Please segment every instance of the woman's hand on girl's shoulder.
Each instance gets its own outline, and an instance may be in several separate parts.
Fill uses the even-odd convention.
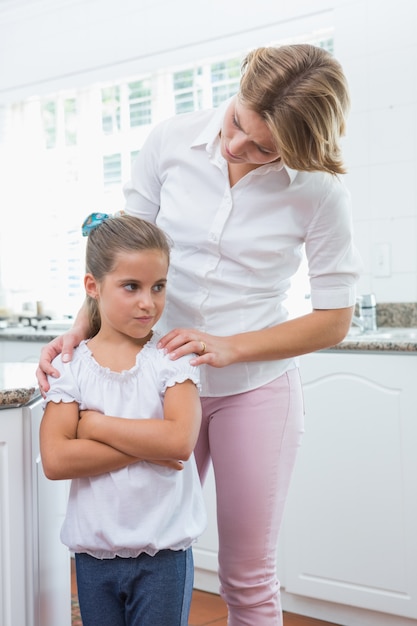
[[[176,328],[165,335],[158,343],[158,347],[162,349],[168,354],[171,359],[175,360],[183,356],[190,354],[194,355],[190,362],[192,365],[197,366],[205,364],[218,368],[224,367],[235,362],[232,342],[230,337],[221,337],[208,334],[194,329]]]
[[[59,371],[52,366],[53,359],[62,352],[63,344],[63,336],[58,336],[42,348],[38,367],[36,371],[36,375],[41,393],[42,393],[43,398],[50,387],[47,377],[48,375],[58,379],[60,375]]]
[[[54,339],[42,348],[39,363],[36,374],[40,390],[44,398],[50,386],[47,379],[48,375],[57,379],[60,375],[59,371],[52,366],[53,359],[60,354],[62,354],[62,361],[67,362],[71,361],[74,349],[86,337],[75,328],[71,328],[70,330]]]

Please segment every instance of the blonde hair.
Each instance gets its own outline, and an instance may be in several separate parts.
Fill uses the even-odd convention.
[[[274,142],[285,164],[294,169],[301,171],[325,171],[334,174],[346,173],[341,154],[340,139],[345,133],[346,117],[350,107],[350,100],[347,82],[340,64],[330,53],[323,49],[309,44],[295,44],[276,47],[261,47],[249,53],[242,63],[242,74],[239,97],[243,104],[262,117],[271,133]]]
[[[118,254],[122,252],[132,252],[148,250],[159,250],[166,255],[168,262],[170,257],[170,245],[168,239],[160,228],[149,222],[127,214],[123,214],[106,219],[89,232],[86,250],[86,273],[90,273],[100,283],[115,267]],[[101,322],[99,307],[97,301],[87,294],[86,301],[91,337],[100,330]]]

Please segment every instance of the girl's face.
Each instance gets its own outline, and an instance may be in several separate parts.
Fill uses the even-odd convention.
[[[270,133],[264,120],[256,113],[250,109],[244,106],[237,96],[231,102],[225,113],[221,134],[221,151],[222,155],[228,162],[233,164],[246,163],[258,166],[276,161],[280,156],[275,147]]]
[[[150,332],[161,316],[165,305],[166,283],[168,268],[168,259],[163,251],[155,249],[141,251],[121,252],[117,255],[115,268],[99,284],[90,273],[86,275],[85,282],[86,290],[89,295],[96,298],[99,307],[101,319],[101,332],[113,331],[137,339],[145,338]]]

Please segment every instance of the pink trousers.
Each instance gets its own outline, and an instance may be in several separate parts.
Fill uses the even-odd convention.
[[[219,542],[219,568],[220,592],[228,607],[228,626],[283,626],[278,579],[276,573],[276,554],[278,535],[291,476],[303,432],[304,412],[301,384],[298,370],[294,368],[269,384],[252,391],[223,398],[202,398],[203,422],[195,453],[200,475],[203,481],[212,460],[215,475]]]

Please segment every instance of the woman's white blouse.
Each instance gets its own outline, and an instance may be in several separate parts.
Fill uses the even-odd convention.
[[[288,315],[283,304],[293,276],[300,264],[304,244],[309,267],[312,307],[318,309],[344,308],[355,304],[355,286],[362,265],[352,241],[350,196],[341,178],[324,173],[297,172],[279,164],[268,164],[251,171],[231,188],[229,183],[227,164],[220,152],[218,139],[227,102],[221,109],[180,115],[163,122],[152,131],[135,162],[131,181],[124,186],[127,212],[156,223],[174,240],[168,282],[167,305],[159,327],[164,332],[177,327],[189,327],[224,336],[271,327],[284,321]],[[262,362],[238,363],[223,369],[202,367],[202,396],[220,396],[244,392],[267,383],[295,365],[296,359]]]
[[[201,486],[193,456],[184,463],[184,470],[178,471],[147,462],[141,462],[98,476],[72,480],[66,516],[61,531],[61,540],[73,552],[85,552],[98,558],[134,557],[143,552],[152,555],[162,549],[182,550],[188,548],[205,529],[206,518]],[[65,365],[58,356],[53,363],[62,375],[58,378],[49,380],[51,386],[46,402],[78,402],[81,409],[93,409],[108,415],[129,418],[163,418],[163,399],[166,388],[189,379],[199,385],[199,370],[189,365],[189,356],[172,362],[156,345],[159,336],[155,335],[138,354],[135,366],[127,371],[116,373],[98,365],[85,341],[75,350],[73,360]]]

